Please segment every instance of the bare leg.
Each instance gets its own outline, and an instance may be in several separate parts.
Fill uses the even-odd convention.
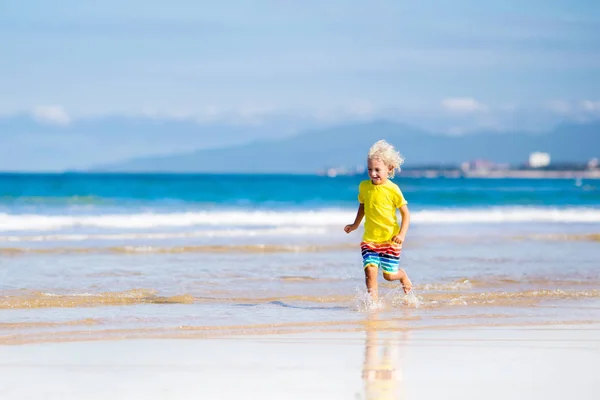
[[[365,274],[365,279],[368,292],[373,300],[376,301],[378,300],[378,280],[377,282],[378,274],[378,266],[371,264],[364,268]]]
[[[412,287],[412,283],[409,278],[407,274],[403,269],[399,269],[398,273],[392,274],[384,272],[383,275],[384,279],[388,281],[392,281],[399,280],[401,283],[403,287],[405,293],[408,294],[410,291]]]

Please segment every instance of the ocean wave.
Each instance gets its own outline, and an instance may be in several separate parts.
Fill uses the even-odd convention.
[[[85,215],[70,215],[0,214],[0,230],[4,231],[17,230],[56,230],[81,227],[117,229],[143,229],[167,227],[180,228],[199,226],[229,226],[262,227],[300,226],[304,227],[317,226],[337,225],[348,222],[352,212],[341,210],[275,211],[255,211],[237,210],[235,211],[203,211],[179,213],[152,213]]]
[[[5,195],[0,197],[0,204],[15,205],[28,206],[26,205],[41,206],[62,206],[85,205],[105,205],[114,204],[115,200],[92,195],[86,196],[72,195],[74,196],[13,196]]]
[[[351,222],[357,212],[353,209],[320,209],[318,210],[270,211],[240,210],[230,211],[208,211],[161,213],[154,212],[123,214],[85,215],[60,215],[14,214],[0,213],[0,231],[48,231],[75,228],[114,229],[125,230],[167,228],[208,227],[234,227],[257,228],[296,227],[338,227]],[[514,207],[496,207],[498,208],[458,209],[434,209],[411,211],[411,221],[416,224],[515,223],[533,222],[538,223],[600,223],[600,209],[577,207],[572,208]]]
[[[158,289],[132,289],[126,291],[93,293],[95,292],[65,293],[33,291],[21,294],[0,297],[0,309],[65,308],[120,306],[146,304],[231,304],[291,306],[289,305],[315,304],[351,307],[361,300],[348,293],[331,293],[311,294],[291,293],[284,295],[274,293],[263,293],[259,297],[254,293],[231,293],[222,297],[192,295],[187,293],[177,294],[168,296],[158,295]],[[440,308],[460,306],[496,306],[529,307],[535,306],[545,301],[593,299],[600,299],[600,290],[588,288],[571,287],[562,289],[503,290],[459,291],[448,289],[433,292],[416,290],[412,295],[416,297],[420,306],[424,308]],[[407,297],[403,293],[391,291],[385,297],[392,305],[398,304],[397,300],[405,301]]]
[[[77,320],[59,321],[30,321],[14,322],[10,323],[6,322],[0,322],[0,330],[16,330],[29,329],[52,328],[72,326],[88,326],[97,325],[101,323],[98,319],[94,318],[88,318],[84,319]]]
[[[479,209],[460,209],[438,210],[429,210],[419,211],[410,219],[418,223],[521,223],[525,222],[548,223],[600,223],[600,209],[590,208],[549,208],[537,207],[533,208],[523,207],[497,207],[499,208]]]
[[[0,247],[0,255],[7,255],[12,256],[37,254],[41,255],[54,254],[91,254],[104,253],[127,254],[165,254],[188,253],[288,253],[299,253],[340,250],[349,249],[355,249],[356,245],[351,244],[327,245],[307,245],[301,246],[257,244],[255,245],[199,245],[177,246],[125,246],[103,247],[73,247],[39,248]]]
[[[8,235],[0,236],[0,242],[50,242],[59,241],[63,242],[100,241],[148,240],[181,239],[206,238],[239,238],[262,237],[268,237],[321,235],[327,233],[327,229],[316,227],[312,228],[308,227],[285,227],[283,228],[249,229],[232,229],[206,230],[187,232],[152,232],[119,233],[97,234],[92,233],[84,234],[55,234],[33,235]]]
[[[155,290],[143,289],[134,289],[129,291],[117,292],[91,293],[79,293],[61,294],[49,292],[33,292],[28,294],[16,296],[6,296],[0,300],[0,309],[46,308],[68,308],[102,306],[119,306],[141,304],[188,304],[193,303],[195,299],[191,296],[186,294],[171,296],[157,296]]]

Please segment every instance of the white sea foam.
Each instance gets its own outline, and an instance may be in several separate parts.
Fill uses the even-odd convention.
[[[150,240],[169,239],[204,238],[225,238],[289,236],[294,236],[323,235],[330,231],[326,229],[317,227],[313,228],[294,227],[290,228],[281,227],[283,228],[251,229],[237,229],[207,230],[187,232],[135,233],[83,234],[55,234],[33,235],[8,235],[0,236],[0,242],[40,242],[63,241],[73,242],[91,240],[139,240],[146,239]]]
[[[436,210],[425,210],[417,212],[411,220],[418,223],[449,223],[453,224],[460,223],[500,223],[523,222],[534,222],[547,223],[551,222],[564,223],[600,223],[600,209],[590,208],[568,208],[516,207],[497,207],[499,208],[479,209],[458,209]]]
[[[259,228],[324,228],[343,225],[351,222],[354,218],[356,211],[351,209],[322,209],[298,211],[263,211],[243,210],[227,211],[203,211],[180,213],[143,213],[92,215],[56,215],[12,214],[0,213],[0,231],[52,231],[76,228],[85,228],[122,230],[199,227],[207,228],[214,227],[230,227],[250,229]],[[411,222],[415,224],[453,224],[476,223],[522,223],[526,222],[547,223],[551,222],[562,223],[600,223],[600,209],[590,208],[500,207],[496,208],[462,209],[439,209],[411,211]]]
[[[142,229],[168,227],[219,226],[270,227],[293,226],[300,226],[304,227],[317,226],[338,225],[342,223],[348,223],[352,217],[352,212],[340,210],[289,211],[204,211],[180,213],[146,213],[124,214],[86,215],[68,215],[0,214],[0,231],[21,230],[57,230],[69,228],[85,227],[117,229]]]

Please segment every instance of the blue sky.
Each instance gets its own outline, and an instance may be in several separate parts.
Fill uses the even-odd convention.
[[[187,119],[202,124],[270,125],[264,132],[287,132],[320,124],[379,118],[392,118],[429,129],[458,133],[476,129],[541,129],[563,120],[585,120],[600,117],[600,1],[528,0],[481,1],[471,0],[372,1],[338,0],[200,1],[105,0],[100,2],[28,0],[24,2],[10,1],[0,3],[0,119],[26,115],[41,123],[71,127],[84,120],[124,116],[170,120]],[[256,129],[230,138],[234,142],[261,136]]]

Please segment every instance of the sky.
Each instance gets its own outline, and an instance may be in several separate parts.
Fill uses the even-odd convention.
[[[281,136],[322,125],[374,119],[394,119],[427,129],[458,135],[475,130],[541,130],[565,120],[585,121],[600,118],[600,2],[594,0],[530,0],[526,1],[434,0],[409,1],[393,0],[302,0],[209,1],[197,0],[142,0],[87,2],[72,0],[0,1],[0,146],[0,169],[32,168],[44,150],[59,152],[55,160],[46,154],[42,168],[54,169],[85,163],[85,154],[65,152],[75,132],[82,145],[94,149],[96,162],[109,159],[118,138],[103,139],[99,132],[87,133],[78,127],[103,126],[109,119],[132,118],[166,122],[185,121],[202,126],[235,126],[222,134],[222,141],[194,138],[192,147],[227,145],[259,138]],[[119,154],[119,158],[187,149],[173,140],[171,128],[148,143],[141,134],[132,133],[130,151]],[[25,147],[24,129],[10,129],[27,117],[41,126],[28,130],[29,138],[47,143],[35,149]]]

